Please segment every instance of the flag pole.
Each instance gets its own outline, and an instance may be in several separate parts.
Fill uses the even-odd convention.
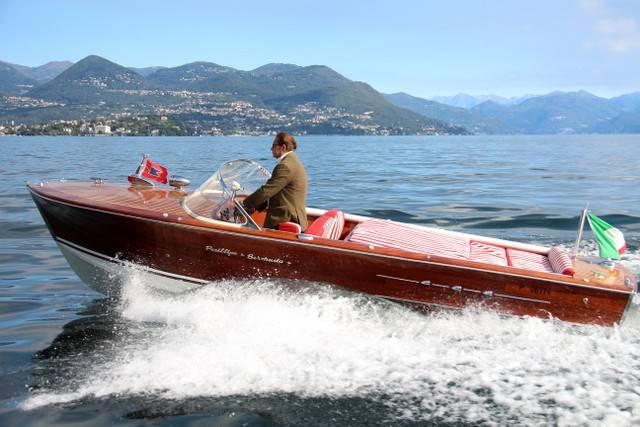
[[[580,219],[579,227],[574,247],[573,255],[573,259],[577,257],[579,251],[579,247],[582,236],[585,221],[588,209],[588,204],[582,212]]]
[[[143,157],[140,164],[137,169],[135,173],[135,175],[139,177],[141,173],[145,166],[147,160],[149,156],[145,153],[142,154]]]

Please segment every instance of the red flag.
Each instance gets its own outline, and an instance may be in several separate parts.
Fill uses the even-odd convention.
[[[146,158],[141,165],[142,169],[140,173],[139,172],[140,176],[159,182],[166,185],[168,178],[168,172],[167,168]]]

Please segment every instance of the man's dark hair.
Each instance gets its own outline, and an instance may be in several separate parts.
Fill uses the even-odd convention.
[[[286,132],[280,132],[275,136],[274,143],[280,146],[286,146],[287,151],[294,151],[297,147],[297,142],[293,136]]]

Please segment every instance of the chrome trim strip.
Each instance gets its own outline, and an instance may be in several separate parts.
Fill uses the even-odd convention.
[[[447,288],[447,289],[451,288],[451,286],[442,284],[434,283],[433,282],[429,285],[432,286],[442,288]]]
[[[451,288],[451,286],[442,284],[434,283],[430,281],[420,281],[392,276],[379,274],[376,274],[376,277],[388,278],[389,279],[413,283],[421,285],[425,287],[434,286],[432,287],[447,288]],[[429,282],[429,284],[428,285],[423,282]]]
[[[493,297],[499,297],[503,298],[519,300],[538,303],[551,304],[551,302],[546,300],[542,300],[530,298],[514,296],[510,295],[494,293]]]
[[[482,294],[487,291],[481,291],[476,289],[468,288],[458,285],[454,285],[450,286],[431,282],[430,286],[432,286],[451,289],[455,292],[459,292],[464,291],[478,294]],[[492,295],[491,296],[509,299],[521,300],[524,301],[542,303],[546,304],[550,304],[552,302],[545,300],[541,300],[537,299],[504,294],[499,294],[492,291]],[[398,277],[379,274],[376,274],[377,277],[381,277],[406,282],[421,284],[421,282],[414,280],[410,279],[406,279]]]
[[[50,198],[34,192],[30,187],[29,192],[35,193],[37,197],[48,200],[52,202],[77,208],[87,210],[136,219],[136,220],[149,221],[172,226],[191,228],[215,233],[246,237],[261,240],[277,241],[284,244],[301,245],[307,245],[312,243],[293,241],[271,237],[259,236],[244,233],[191,225],[159,220],[150,218],[125,214],[113,211],[98,209],[66,202]],[[356,250],[314,244],[315,247],[336,251],[352,253],[421,264],[433,265],[472,271],[476,271],[518,278],[532,279],[531,276],[472,267],[456,265],[438,262],[413,259]],[[627,295],[632,293],[613,289],[590,286],[572,282],[566,282],[543,278],[532,278],[535,280],[567,286],[617,293]]]
[[[376,274],[377,277],[387,278],[390,279],[407,282],[419,284],[421,284],[421,282],[416,280],[400,278],[398,277],[391,276],[379,274]]]

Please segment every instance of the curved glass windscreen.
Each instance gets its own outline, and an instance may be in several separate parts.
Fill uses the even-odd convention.
[[[252,193],[265,183],[269,179],[271,175],[267,170],[257,163],[249,160],[235,160],[224,163],[220,168],[217,173],[220,185],[225,192],[232,193],[235,189],[237,195],[248,195]],[[200,187],[203,188],[207,183]]]
[[[250,160],[235,160],[224,163],[214,174],[192,193],[184,198],[182,204],[185,210],[193,217],[207,221],[221,221],[243,225],[247,223],[247,218],[236,206],[235,199],[251,194],[266,182],[272,176],[267,170],[257,163]]]

